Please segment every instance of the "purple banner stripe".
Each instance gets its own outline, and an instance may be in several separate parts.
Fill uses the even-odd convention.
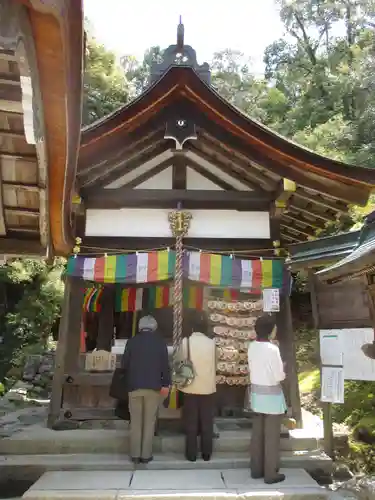
[[[134,283],[136,282],[137,272],[137,256],[134,252],[133,254],[129,254],[127,257],[126,268],[126,273],[125,282],[130,283]]]
[[[235,259],[235,257],[232,261],[232,287],[237,288],[241,287],[242,277],[242,269],[241,260],[239,259]]]

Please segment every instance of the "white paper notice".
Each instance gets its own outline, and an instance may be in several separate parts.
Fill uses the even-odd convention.
[[[320,330],[320,350],[321,364],[324,365],[343,366],[343,350],[341,334],[341,330]]]
[[[329,367],[323,366],[322,369],[321,394],[321,401],[329,403],[344,403],[344,369],[341,367]]]
[[[274,288],[270,289],[264,289],[263,292],[263,311],[266,312],[279,312],[280,310],[280,298],[279,289],[275,289]]]
[[[361,329],[346,329],[342,330],[342,346],[344,362],[344,374],[346,380],[352,380],[375,381],[375,360],[366,357],[362,350],[363,344],[372,343],[374,339],[374,332],[372,328],[365,328]]]

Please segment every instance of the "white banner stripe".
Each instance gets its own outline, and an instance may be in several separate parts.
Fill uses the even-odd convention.
[[[94,269],[96,258],[85,258],[84,262],[83,275],[83,279],[88,280],[93,280],[94,278]]]
[[[200,275],[200,262],[201,254],[198,252],[190,252],[189,257],[189,279],[193,280],[194,281],[199,281]]]
[[[251,288],[252,286],[252,265],[250,260],[242,260],[241,262],[242,274],[241,287],[247,287]]]
[[[139,283],[145,283],[147,282],[148,272],[148,254],[146,253],[139,253],[137,257],[137,261],[136,282]]]

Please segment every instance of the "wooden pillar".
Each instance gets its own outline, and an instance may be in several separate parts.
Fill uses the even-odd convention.
[[[332,410],[332,403],[321,403],[322,407],[323,419],[324,445],[324,451],[329,457],[333,458],[334,454],[334,438],[333,433]],[[319,329],[319,308],[317,292],[317,279],[313,270],[309,270],[308,276],[308,280],[312,310],[313,322],[314,329]],[[320,337],[318,333],[318,351],[320,354]],[[322,371],[320,365],[320,378],[322,381]]]
[[[103,288],[103,293],[101,299],[101,309],[99,315],[98,335],[97,340],[97,349],[100,350],[111,351],[113,337],[114,331],[114,314],[115,288],[112,286],[107,286]]]
[[[297,367],[296,360],[296,355],[295,342],[289,293],[287,293],[281,297],[280,318],[281,339],[283,340],[283,347],[282,351],[286,365],[287,388],[293,416],[297,423],[297,427],[302,428],[302,419]]]
[[[84,290],[83,282],[79,280],[66,277],[64,299],[59,329],[59,336],[57,348],[51,398],[48,419],[48,426],[51,428],[58,418],[62,404],[63,390],[66,372],[75,371],[78,366],[80,343],[80,336]]]

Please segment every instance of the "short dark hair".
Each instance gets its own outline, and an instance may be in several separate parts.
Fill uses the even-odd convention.
[[[271,315],[265,314],[259,317],[258,317],[255,323],[255,331],[258,339],[263,340],[267,340],[270,336],[274,328],[276,323],[275,318]]]

